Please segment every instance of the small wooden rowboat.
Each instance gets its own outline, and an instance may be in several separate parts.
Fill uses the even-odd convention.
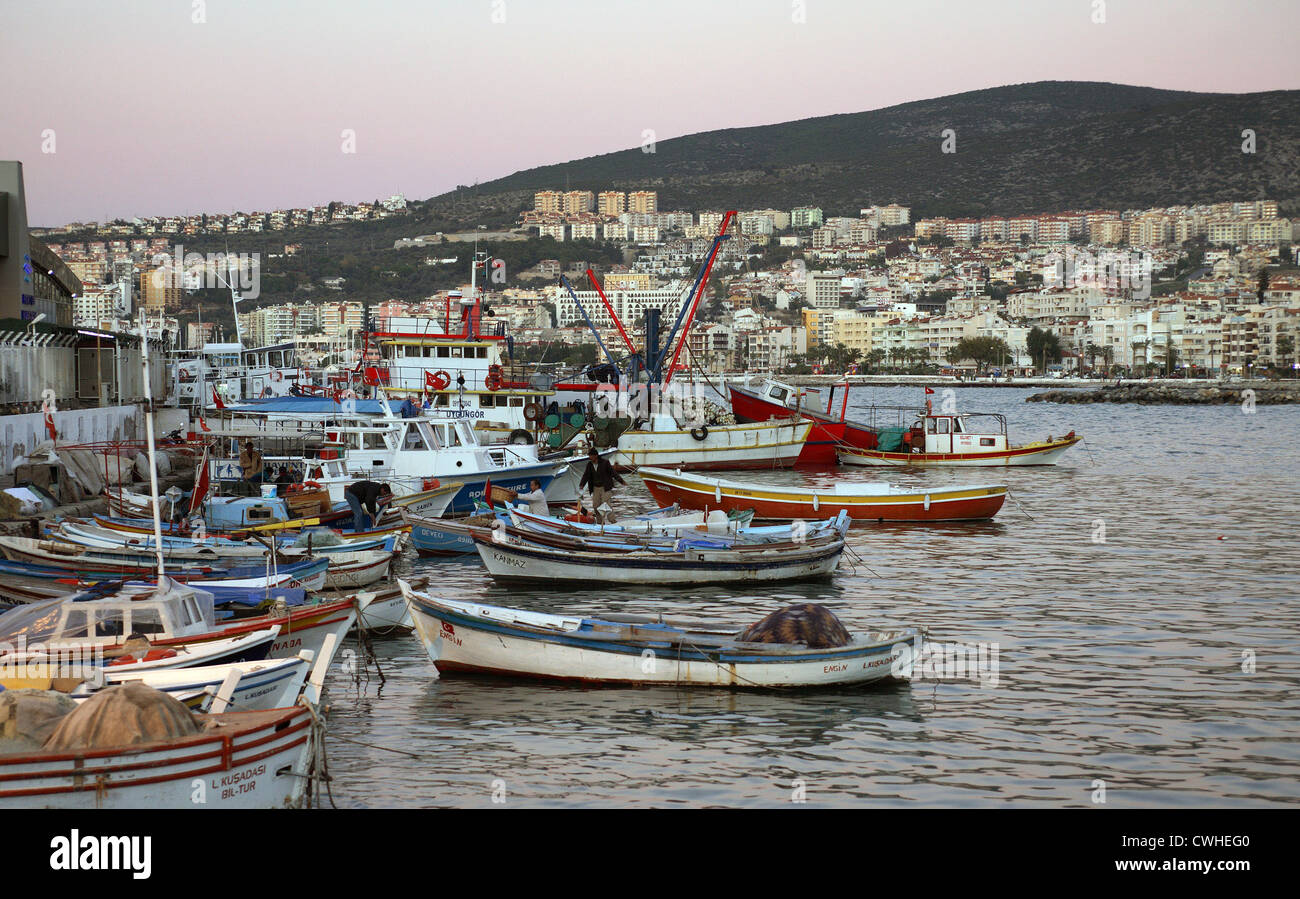
[[[834,648],[810,648],[801,644],[746,643],[735,640],[741,630],[676,624],[646,619],[635,622],[553,615],[465,602],[436,599],[401,582],[416,631],[439,674],[472,673],[631,685],[707,686],[737,688],[807,688],[858,685],[898,676],[894,666],[919,636],[915,629],[859,633],[846,645]]]
[[[652,495],[661,503],[675,502],[687,508],[755,509],[755,518],[766,520],[815,519],[844,510],[855,520],[934,522],[990,519],[1002,508],[1007,491],[1006,485],[975,485],[906,490],[883,483],[840,482],[830,488],[805,488],[742,482],[692,475],[666,469],[644,467],[638,472]]]
[[[541,545],[535,532],[522,539],[514,529],[486,531],[476,529],[471,535],[486,569],[494,579],[506,581],[577,581],[629,585],[681,585],[769,582],[824,578],[830,576],[839,563],[845,547],[844,538],[837,534],[800,543],[767,544],[711,548],[684,546],[678,550],[621,548],[611,549],[582,548],[582,541],[574,540],[563,545]],[[563,539],[557,535],[547,542]]]
[[[207,728],[196,734],[122,746],[72,750],[41,750],[0,756],[0,808],[284,808],[309,804],[323,725],[316,709],[327,670],[342,634],[331,634],[316,655],[311,674],[297,705],[263,711],[236,711],[210,715]]]

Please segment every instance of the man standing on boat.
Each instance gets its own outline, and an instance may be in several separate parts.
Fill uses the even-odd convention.
[[[359,532],[365,529],[363,510],[368,513],[373,526],[377,525],[379,517],[378,500],[391,495],[391,490],[387,484],[365,481],[358,481],[348,486],[344,492],[345,499],[353,513],[353,531]]]
[[[549,517],[549,508],[545,494],[541,487],[540,481],[532,479],[529,484],[529,491],[517,493],[516,500],[527,503],[529,514]]]
[[[592,497],[593,512],[598,523],[604,523],[605,515],[602,509],[612,497],[615,480],[626,487],[626,482],[614,471],[612,465],[607,458],[602,458],[594,446],[588,453],[589,461],[580,483],[579,492],[590,486]]]
[[[259,492],[260,485],[263,480],[263,469],[262,454],[256,450],[251,440],[246,442],[240,454],[240,464],[242,480],[242,487],[247,491],[247,495],[256,496]]]

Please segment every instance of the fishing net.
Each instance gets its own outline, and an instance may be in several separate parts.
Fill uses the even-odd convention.
[[[59,692],[34,689],[15,689],[0,692],[0,754],[26,753],[39,750],[64,717],[77,708],[77,702]]]
[[[801,644],[813,648],[831,648],[844,646],[851,642],[851,636],[835,615],[822,605],[812,603],[790,606],[772,613],[739,634],[737,640],[741,642],[788,644]]]
[[[193,714],[175,698],[136,681],[102,689],[62,720],[43,745],[47,751],[73,751],[124,746],[178,738],[198,734],[200,730]]]

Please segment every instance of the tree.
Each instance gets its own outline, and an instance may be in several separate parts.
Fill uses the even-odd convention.
[[[982,373],[987,366],[999,364],[1012,355],[1011,349],[1005,341],[1000,338],[984,336],[964,338],[948,351],[947,360],[954,364],[963,360],[970,360],[976,363],[977,373]]]
[[[1276,356],[1278,361],[1292,363],[1294,362],[1295,345],[1295,341],[1293,337],[1289,335],[1283,335],[1276,338]],[[1286,367],[1291,367],[1289,363]]]
[[[1060,337],[1049,330],[1044,330],[1034,326],[1029,332],[1026,339],[1028,351],[1031,359],[1034,364],[1041,366],[1041,372],[1045,374],[1048,363],[1060,362],[1061,356]]]
[[[1262,304],[1265,298],[1265,294],[1269,287],[1269,277],[1267,268],[1263,267],[1260,272],[1257,290],[1257,296],[1258,302]]]
[[[882,366],[887,356],[887,351],[882,348],[874,348],[865,356],[865,363],[873,373]]]

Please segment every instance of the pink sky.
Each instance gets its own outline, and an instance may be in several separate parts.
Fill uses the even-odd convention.
[[[0,67],[21,98],[0,117],[0,158],[23,160],[32,226],[140,215],[259,210],[403,194],[416,199],[527,168],[638,146],[647,128],[663,139],[700,131],[857,111],[986,87],[1045,79],[1107,81],[1185,90],[1244,92],[1300,87],[1295,39],[1300,23],[1300,3],[1282,0],[1246,4],[1213,0],[1106,0],[1104,24],[1094,24],[1095,0],[980,2],[789,0],[661,0],[643,3],[573,0],[370,0],[364,3],[329,0],[143,0],[102,3],[41,2],[9,5],[0,15]],[[342,153],[343,129],[354,130],[356,153]],[[52,130],[55,153],[42,153],[43,134]]]

